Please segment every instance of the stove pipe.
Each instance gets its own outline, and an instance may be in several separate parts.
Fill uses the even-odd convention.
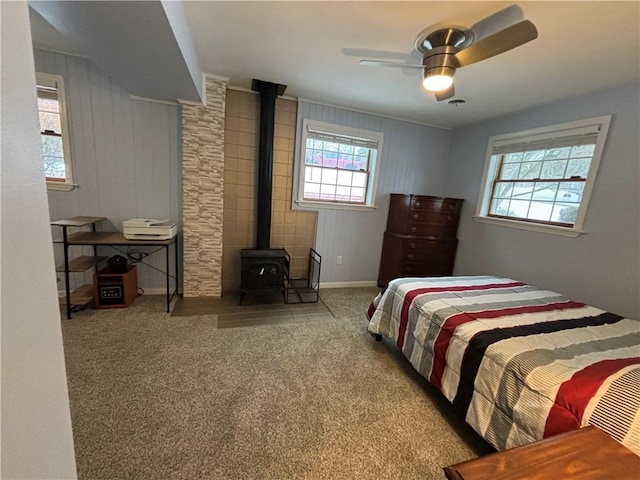
[[[260,133],[258,166],[256,245],[256,249],[269,249],[270,243],[270,235],[272,200],[273,151],[274,141],[275,109],[276,98],[284,93],[287,86],[255,79],[252,82],[252,89],[260,94]]]

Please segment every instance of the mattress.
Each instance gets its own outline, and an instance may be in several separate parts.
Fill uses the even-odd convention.
[[[589,425],[597,426],[640,456],[640,322],[617,315],[567,298],[556,292],[542,289],[511,279],[488,276],[468,277],[405,278],[394,280],[372,303],[368,310],[369,332],[391,338],[417,371],[426,378],[452,402],[475,430],[499,451]]]

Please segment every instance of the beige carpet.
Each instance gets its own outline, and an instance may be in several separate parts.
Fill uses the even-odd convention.
[[[78,471],[82,479],[444,479],[441,467],[490,451],[489,447],[470,430],[443,397],[418,376],[390,342],[375,342],[367,332],[364,311],[377,289],[323,290],[322,297],[335,318],[323,321],[217,329],[215,315],[172,317],[163,311],[163,297],[140,297],[127,309],[78,312],[72,320],[62,320]]]

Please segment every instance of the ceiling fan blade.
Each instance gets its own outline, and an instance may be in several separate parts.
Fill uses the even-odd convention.
[[[440,92],[435,92],[435,96],[437,101],[439,102],[450,98],[454,96],[455,96],[455,89],[453,83],[448,89]]]
[[[525,20],[485,38],[477,42],[455,54],[455,57],[461,67],[475,63],[505,52],[517,47],[537,38],[538,34],[536,27],[532,22]]]
[[[393,62],[370,60],[360,60],[358,64],[366,66],[382,67],[405,68],[424,68],[424,65],[402,63],[400,62]]]
[[[514,4],[491,15],[475,23],[470,29],[473,33],[476,42],[502,30],[523,20],[524,20],[523,12],[520,6]]]

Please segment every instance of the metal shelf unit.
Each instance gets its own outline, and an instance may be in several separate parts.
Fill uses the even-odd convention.
[[[84,307],[93,301],[93,286],[90,284],[85,284],[71,291],[70,284],[70,273],[81,273],[93,268],[96,273],[98,270],[98,265],[108,257],[97,255],[97,247],[93,246],[93,256],[82,255],[73,259],[69,259],[69,228],[80,228],[90,226],[92,232],[96,232],[96,224],[107,219],[104,217],[80,216],[69,219],[58,220],[50,223],[54,226],[61,227],[62,231],[62,239],[64,259],[64,263],[56,267],[56,271],[64,273],[65,287],[65,296],[61,298],[61,302],[66,306],[67,318],[71,318],[71,312],[74,307]]]
[[[115,248],[119,246],[129,246],[133,247],[148,246],[161,247],[165,249],[166,283],[166,311],[170,313],[170,304],[173,298],[177,295],[179,282],[178,257],[178,247],[177,236],[167,240],[129,240],[124,238],[122,232],[106,232],[96,231],[96,224],[107,219],[103,217],[89,217],[82,216],[64,220],[60,220],[50,223],[62,228],[62,240],[64,255],[64,264],[56,268],[65,273],[66,293],[65,302],[67,319],[71,319],[72,307],[80,305],[86,305],[93,300],[93,285],[84,285],[73,292],[70,291],[69,276],[70,272],[85,271],[93,267],[96,274],[98,270],[97,265],[106,258],[97,255],[97,247],[101,246]],[[82,256],[69,260],[69,250],[70,246],[92,246],[94,251],[94,256]],[[174,245],[175,269],[175,289],[170,288],[171,268],[169,253],[170,245]],[[72,227],[85,227],[91,225],[91,231],[85,231],[69,234],[67,228]]]

